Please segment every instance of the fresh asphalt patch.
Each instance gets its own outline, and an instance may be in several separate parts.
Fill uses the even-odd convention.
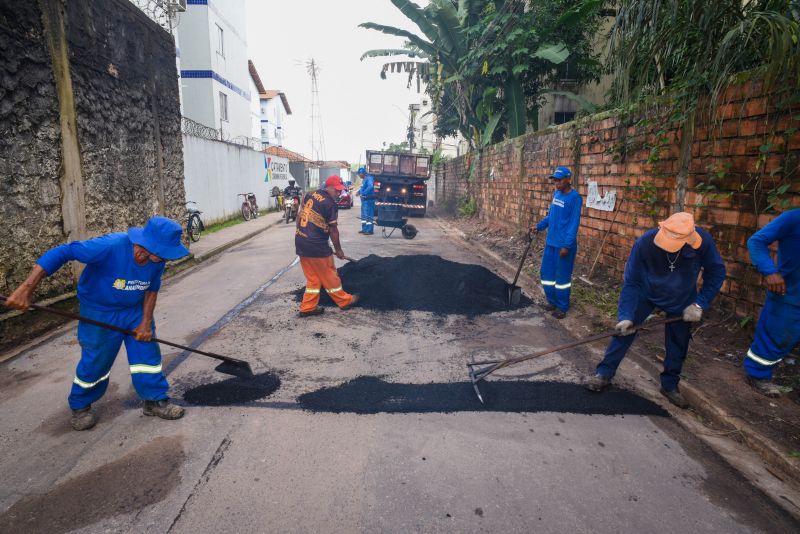
[[[222,381],[201,384],[193,386],[186,384],[187,388],[183,394],[183,398],[187,403],[198,406],[224,406],[244,404],[268,397],[280,388],[281,381],[277,374],[267,372],[254,375],[252,378],[233,377]]]
[[[533,302],[524,295],[517,306],[509,307],[505,281],[483,266],[453,262],[434,255],[405,255],[390,257],[370,255],[360,260],[348,263],[338,269],[343,287],[347,292],[361,295],[358,307],[378,311],[425,311],[440,315],[461,314],[468,316],[475,316],[529,306]],[[319,305],[332,306],[333,302],[327,294],[322,292]],[[300,289],[295,293],[298,301],[302,299],[304,289]]]
[[[594,415],[638,415],[667,417],[668,413],[658,405],[631,392],[614,388],[598,394],[590,392],[578,384],[548,381],[491,381],[481,382],[480,387],[486,403],[480,403],[470,382],[413,384],[388,382],[376,377],[362,376],[335,387],[322,389],[301,395],[297,400],[303,409],[316,412],[370,414],[391,413],[510,412],[552,412]]]

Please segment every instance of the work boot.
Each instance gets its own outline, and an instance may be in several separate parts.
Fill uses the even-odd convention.
[[[780,388],[768,379],[758,379],[748,376],[747,379],[748,383],[759,393],[770,398],[778,398],[781,394]]]
[[[341,309],[344,310],[348,310],[352,308],[357,305],[358,301],[360,300],[360,296],[357,294],[353,294],[352,297],[351,302],[347,305],[342,307]]]
[[[551,312],[551,316],[555,318],[560,320],[565,318],[567,314],[565,311],[559,309],[555,309]]]
[[[94,427],[98,419],[90,412],[92,406],[90,405],[84,408],[76,410],[72,410],[72,415],[70,421],[73,430],[80,431],[88,430]]]
[[[358,232],[360,234],[364,234],[365,232],[363,229]]]
[[[556,310],[556,306],[548,302],[546,302],[541,305],[543,309],[549,312]]]
[[[659,392],[664,396],[674,405],[682,409],[685,409],[689,407],[689,404],[680,392],[678,388],[674,390],[667,391],[662,387]]]
[[[599,374],[595,374],[595,375],[589,378],[584,381],[584,387],[589,390],[595,392],[601,392],[605,389],[610,385],[611,381],[610,379]]]
[[[318,306],[312,310],[308,311],[303,311],[299,312],[299,317],[304,318],[323,314],[325,310],[321,307]]]
[[[184,409],[176,405],[172,404],[167,400],[159,400],[157,401],[145,400],[143,410],[143,414],[147,416],[156,416],[163,419],[170,420],[175,420],[181,418],[184,414]]]

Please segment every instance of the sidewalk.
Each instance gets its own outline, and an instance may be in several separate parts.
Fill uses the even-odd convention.
[[[283,223],[283,214],[279,212],[270,212],[255,219],[231,226],[209,234],[203,233],[198,242],[190,243],[189,248],[195,261],[202,261],[255,236],[270,227],[279,223]]]

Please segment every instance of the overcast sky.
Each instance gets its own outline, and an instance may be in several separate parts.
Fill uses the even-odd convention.
[[[353,163],[363,162],[365,149],[380,149],[383,142],[402,142],[406,137],[408,104],[419,102],[420,96],[416,92],[416,83],[409,91],[406,76],[390,73],[384,81],[379,76],[382,60],[378,58],[358,60],[364,51],[375,48],[394,48],[402,44],[402,39],[357,27],[362,22],[374,22],[401,27],[418,33],[417,29],[387,0],[247,0],[248,14],[247,38],[250,55],[266,88],[283,90],[287,95],[293,114],[287,117],[285,147],[311,156],[311,81],[303,64],[313,57],[321,67],[318,84],[324,133],[326,159],[345,159]]]

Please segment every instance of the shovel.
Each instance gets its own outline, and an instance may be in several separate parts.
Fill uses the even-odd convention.
[[[493,373],[505,367],[564,350],[576,347],[596,341],[619,335],[618,330],[612,330],[584,338],[580,340],[545,349],[529,355],[501,360],[477,362],[467,363],[470,379],[480,403],[485,403],[477,384]],[[655,320],[638,325],[634,327],[635,331],[683,320],[681,316],[676,316],[667,318]],[[476,369],[476,367],[482,365],[486,367]]]
[[[195,349],[168,341],[153,337],[151,341],[177,348],[212,358],[223,361],[214,368],[218,372],[242,378],[253,378],[253,373],[249,363],[245,361]],[[126,335],[135,336],[134,332],[123,328],[84,317],[73,313],[35,304],[31,304],[31,308],[45,312],[112,330]],[[7,297],[0,294],[0,301],[6,302]]]
[[[521,299],[521,294],[522,292],[520,287],[516,285],[522,269],[527,258],[528,254],[535,239],[529,231],[527,235],[528,239],[528,243],[523,254],[517,271],[513,281],[511,284],[506,284],[506,291],[507,293],[509,306],[514,306],[518,305]]]

